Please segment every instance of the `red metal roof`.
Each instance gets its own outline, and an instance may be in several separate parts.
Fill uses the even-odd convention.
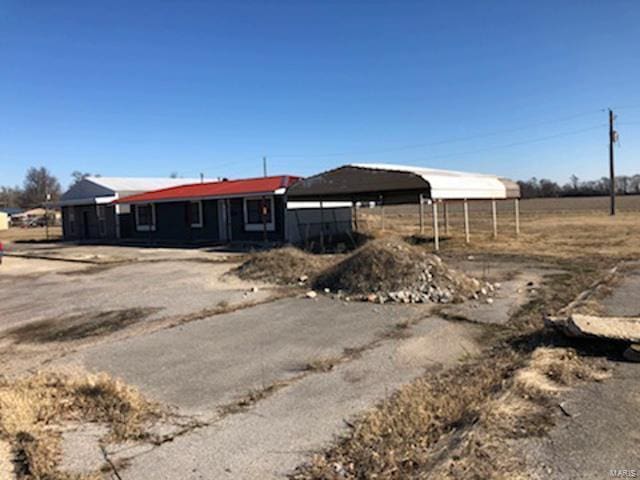
[[[113,203],[143,203],[200,198],[225,197],[241,196],[253,194],[271,194],[281,188],[287,188],[301,177],[287,175],[264,177],[190,184],[156,190],[117,199]]]

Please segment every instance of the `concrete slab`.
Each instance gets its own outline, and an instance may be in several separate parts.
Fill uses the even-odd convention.
[[[263,388],[277,381],[293,378],[299,374],[308,362],[342,355],[347,348],[358,348],[379,338],[400,321],[415,319],[426,314],[427,310],[416,306],[378,305],[363,303],[347,303],[322,297],[313,300],[289,298],[186,324],[181,326],[131,338],[113,344],[105,343],[88,348],[74,359],[90,370],[106,371],[136,385],[153,398],[179,406],[182,410],[197,413],[209,412],[216,407],[234,401],[251,390]]]
[[[559,415],[557,422],[546,437],[527,440],[520,446],[527,463],[540,478],[587,479],[623,478],[622,474],[611,475],[611,471],[635,471],[637,476],[640,472],[640,417],[637,413],[640,407],[640,370],[636,364],[628,364],[618,363],[614,371],[612,378],[601,383],[590,383],[571,391],[557,400],[571,416]]]
[[[9,265],[19,262],[25,270],[23,276],[0,275],[0,332],[4,329],[33,321],[60,318],[80,314],[92,315],[106,311],[139,308],[156,308],[158,312],[146,319],[151,320],[163,317],[185,315],[202,309],[215,307],[222,302],[231,305],[268,298],[273,291],[259,284],[247,282],[225,274],[235,264],[191,261],[167,261],[147,263],[135,263],[113,266],[96,266],[44,260],[8,258]],[[47,271],[41,270],[36,274],[41,263],[52,268]],[[261,287],[256,293],[250,290],[255,286]]]
[[[634,268],[634,265],[627,269],[623,269],[623,277],[615,287],[612,294],[604,299],[601,303],[607,315],[616,316],[640,316],[640,265]]]
[[[341,364],[329,372],[310,374],[261,401],[248,411],[227,416],[207,427],[197,430],[132,459],[129,467],[120,473],[124,479],[150,478],[159,479],[268,479],[283,478],[315,451],[319,450],[346,428],[346,420],[363,411],[424,372],[425,368],[441,368],[453,365],[460,356],[476,351],[472,337],[478,328],[468,324],[452,323],[429,317],[409,329],[410,338],[390,338],[349,362]],[[380,321],[371,311],[369,320],[375,324]],[[357,327],[358,322],[350,322],[347,317],[341,319]],[[328,314],[321,322],[331,319]]]

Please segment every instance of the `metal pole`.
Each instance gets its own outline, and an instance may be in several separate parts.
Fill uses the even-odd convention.
[[[517,197],[514,201],[515,215],[515,220],[516,236],[520,236],[520,217],[519,200]]]
[[[419,197],[419,216],[420,234],[424,234],[424,199],[422,194],[420,194]]]
[[[614,116],[613,111],[609,108],[609,156],[610,178],[610,215],[615,216],[616,212],[616,194],[614,160],[614,151],[615,133],[613,124],[614,122]]]
[[[493,234],[493,239],[497,238],[498,234],[497,225],[497,215],[496,200],[492,198],[492,214]]]
[[[448,235],[449,233],[449,216],[448,205],[445,200],[444,202],[443,200],[444,217],[445,229],[445,234]]]
[[[468,244],[470,241],[469,217],[469,212],[468,203],[467,199],[464,199],[463,209],[464,211],[464,220],[465,238],[465,242]]]
[[[434,243],[434,247],[435,251],[439,251],[439,236],[438,215],[437,202],[433,200],[432,204],[433,214],[433,221]]]
[[[382,195],[381,197],[380,195],[380,201],[381,225],[381,230],[384,231],[385,227],[384,205]]]

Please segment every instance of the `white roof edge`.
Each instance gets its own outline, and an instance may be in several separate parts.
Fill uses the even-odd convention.
[[[431,191],[431,199],[503,199],[510,198],[506,182],[510,180],[494,175],[428,168],[424,167],[391,164],[355,163],[346,166],[357,168],[392,171],[409,173],[419,176],[429,184]]]

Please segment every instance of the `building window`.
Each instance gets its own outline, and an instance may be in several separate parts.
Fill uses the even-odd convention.
[[[139,231],[155,231],[155,204],[142,204],[140,205],[136,205],[135,208],[136,230]]]
[[[203,222],[202,201],[192,201],[189,206],[190,210],[190,219],[192,228],[200,228],[203,226]]]
[[[71,234],[75,234],[75,207],[71,206],[72,207],[68,207],[69,220],[68,225],[69,223],[69,233]]]
[[[96,212],[98,221],[99,233],[100,236],[105,236],[106,234],[106,215],[105,211],[106,207],[103,205],[97,205],[96,208]]]
[[[244,217],[245,231],[261,231],[266,228],[267,231],[271,231],[275,230],[274,211],[274,202],[273,197],[267,197],[263,198],[244,198]]]

